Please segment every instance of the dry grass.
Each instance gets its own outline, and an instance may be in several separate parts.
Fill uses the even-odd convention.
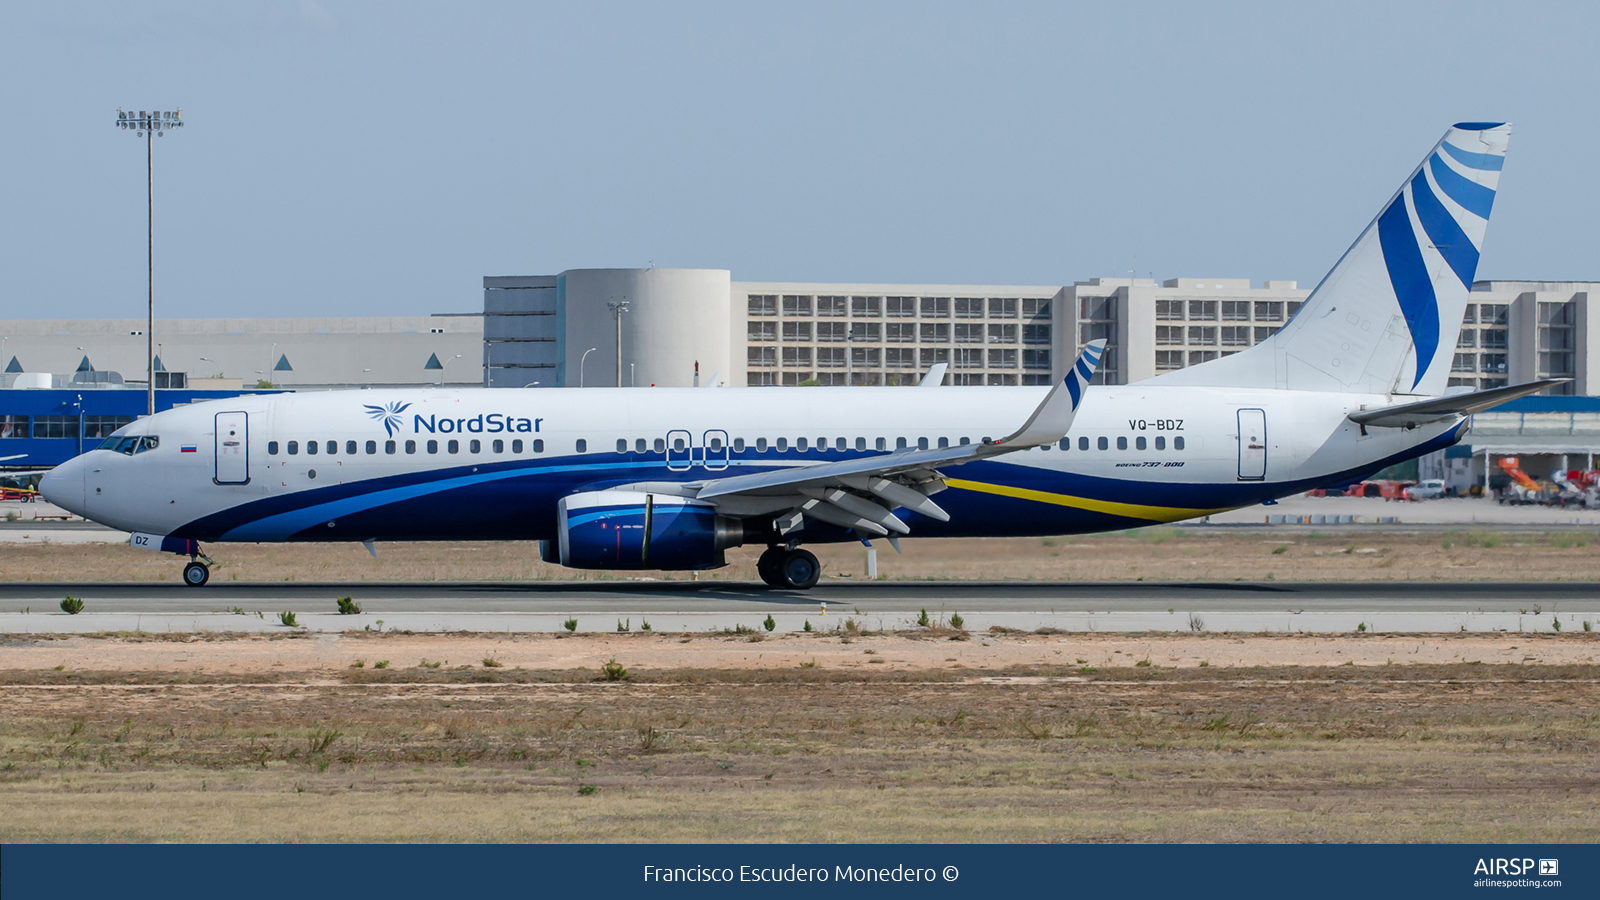
[[[1328,533],[1284,528],[1281,537],[1260,532],[1161,527],[1128,532],[1059,538],[910,539],[902,556],[885,547],[879,554],[880,575],[887,579],[1092,581],[1373,580],[1477,580],[1600,581],[1600,540],[1581,532],[1411,532]],[[446,581],[463,579],[521,581],[602,581],[641,577],[682,579],[687,573],[617,573],[568,570],[539,561],[536,542],[381,544],[377,561],[357,544],[219,544],[206,547],[220,562],[212,578],[252,582],[307,581]],[[10,544],[0,549],[0,578],[9,581],[179,581],[180,568],[170,555],[133,550],[124,545]],[[865,548],[851,544],[810,546],[822,560],[827,578],[865,578]],[[745,546],[728,552],[729,567],[701,574],[704,579],[756,582],[755,559],[762,548]]]
[[[373,671],[283,673],[247,684],[193,675],[141,686],[107,675],[68,685],[55,674],[10,672],[0,709],[0,840],[927,841],[1400,841],[1592,842],[1600,838],[1594,756],[1600,745],[1600,670],[1595,667],[1461,666],[1135,670],[999,683],[981,680],[800,672],[788,679],[742,670],[634,671],[630,682],[602,683],[596,674],[505,669]]]

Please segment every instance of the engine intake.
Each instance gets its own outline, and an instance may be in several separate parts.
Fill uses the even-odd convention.
[[[542,542],[541,558],[570,568],[627,570],[632,569],[684,570],[716,568],[726,565],[723,550],[744,544],[743,521],[718,514],[714,505],[684,497],[623,490],[608,490],[571,494],[558,502],[558,540]]]

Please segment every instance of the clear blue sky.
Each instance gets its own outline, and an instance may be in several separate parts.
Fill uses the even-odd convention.
[[[0,154],[0,317],[142,316],[145,286],[144,145],[112,125],[117,108],[185,108],[186,129],[156,142],[157,311],[167,315],[226,316],[410,314],[481,309],[481,276],[644,265],[730,268],[735,279],[1056,284],[1139,269],[1139,275],[1319,279],[1452,121],[1509,120],[1517,126],[1478,277],[1600,279],[1600,170],[1597,166],[1600,6],[1580,3],[1121,3],[418,3],[269,0],[227,3],[9,3],[0,6],[7,132]]]

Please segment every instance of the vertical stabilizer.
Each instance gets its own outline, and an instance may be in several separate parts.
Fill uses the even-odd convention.
[[[1273,337],[1245,352],[1158,377],[1162,383],[1250,387],[1273,387],[1300,390],[1438,395],[1444,390],[1464,310],[1476,270],[1511,131],[1509,124],[1466,122],[1451,128],[1327,275],[1289,323]]]

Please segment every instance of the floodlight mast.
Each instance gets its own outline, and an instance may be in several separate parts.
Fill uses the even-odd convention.
[[[153,316],[153,140],[155,136],[163,136],[169,130],[183,127],[182,108],[169,111],[139,112],[125,111],[119,107],[116,127],[122,130],[132,130],[147,140],[147,246],[148,268],[147,351],[147,411],[150,416],[156,412],[155,401],[154,366],[155,350]]]
[[[630,303],[626,300],[612,301],[607,304],[613,315],[615,321],[616,341],[616,385],[621,388],[622,359],[622,332],[621,319],[622,315],[629,312]]]

